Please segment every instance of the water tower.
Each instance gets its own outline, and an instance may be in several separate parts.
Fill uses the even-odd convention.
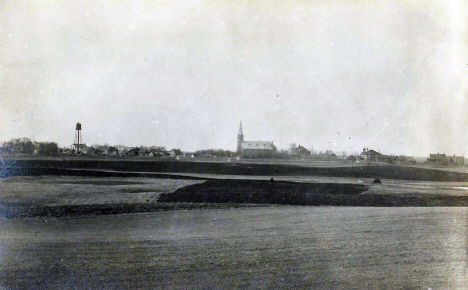
[[[75,135],[75,141],[74,143],[77,155],[82,153],[80,148],[82,147],[81,145],[82,141],[81,124],[79,122],[76,124]],[[81,142],[80,144],[80,140],[81,138]]]

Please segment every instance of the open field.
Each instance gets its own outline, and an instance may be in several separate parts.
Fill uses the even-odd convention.
[[[204,181],[199,180],[152,178],[111,178],[64,176],[49,176],[27,177],[23,176],[21,177],[14,177],[0,180],[0,202],[9,203],[31,204],[37,206],[106,204],[119,203],[151,203],[156,202],[160,194],[172,192],[182,187]]]
[[[198,174],[196,179],[183,179],[184,175],[177,179],[165,178],[68,176],[19,176],[0,179],[0,216],[9,217],[40,216],[78,216],[92,214],[100,215],[137,212],[146,212],[177,209],[196,209],[219,208],[261,205],[323,205],[348,206],[468,206],[468,182],[442,182],[382,180],[382,184],[374,184],[372,179],[328,177],[306,177],[284,176],[273,179],[262,176],[228,176],[211,174],[207,176]]]
[[[37,161],[7,164],[0,180],[0,289],[149,289],[231,289],[235,288],[370,289],[468,289],[467,239],[468,211],[459,205],[468,206],[468,174],[427,169],[393,166],[327,167],[304,167],[293,165],[271,165],[174,162],[80,162]],[[373,184],[374,178],[380,178],[382,184]],[[317,205],[321,206],[292,206],[286,204]],[[324,205],[352,205],[347,207],[337,207]]]
[[[98,171],[115,171],[113,176],[135,176],[149,177],[152,175],[170,173],[215,174],[225,175],[266,176],[274,177],[279,176],[312,176],[335,177],[372,178],[403,180],[468,182],[468,173],[448,171],[428,168],[405,166],[379,165],[338,166],[307,166],[284,164],[232,163],[208,162],[155,161],[130,159],[126,160],[90,160],[72,159],[68,160],[52,159],[20,159],[18,160],[5,160],[0,172],[0,176],[6,177],[22,175],[76,175],[81,174],[76,170],[82,170],[81,175],[88,175],[97,176]],[[103,172],[99,174],[106,176]]]
[[[0,219],[0,284],[1,288],[48,289],[146,289],[150,288],[197,289],[281,288],[324,289],[464,289],[468,288],[467,241],[468,214],[465,208],[367,208],[345,207],[303,207],[285,206],[279,207],[177,211],[70,218],[40,218]]]

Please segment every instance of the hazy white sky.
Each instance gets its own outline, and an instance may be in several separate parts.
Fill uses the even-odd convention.
[[[43,1],[4,1],[0,2],[0,141],[27,136],[36,141],[56,141],[62,147],[73,143],[75,123],[82,122],[84,142],[90,145],[96,143],[174,147],[189,151],[207,148],[235,149],[239,122],[242,118],[245,140],[271,140],[280,148],[287,148],[291,142],[319,150],[358,151],[367,147],[389,154],[425,155],[438,152],[468,156],[468,6],[465,1],[297,1]]]

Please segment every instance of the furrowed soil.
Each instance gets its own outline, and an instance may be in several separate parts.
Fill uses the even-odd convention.
[[[406,208],[310,207],[281,206],[277,207],[176,211],[69,218],[42,218],[0,219],[0,288],[5,289],[247,289],[464,289],[468,288],[467,241],[468,215],[465,208]]]

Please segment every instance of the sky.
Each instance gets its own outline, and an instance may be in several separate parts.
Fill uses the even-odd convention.
[[[332,1],[141,1],[17,1],[3,0],[0,4],[0,141],[23,137],[38,141],[56,141],[61,147],[73,144],[75,124],[81,122],[84,143],[136,146],[163,146],[190,151],[212,148],[235,150],[239,123],[242,119],[244,140],[272,141],[280,149],[287,149],[291,143],[318,150],[361,152],[364,147],[386,154],[424,156],[436,152],[468,156],[468,5],[466,1]]]

